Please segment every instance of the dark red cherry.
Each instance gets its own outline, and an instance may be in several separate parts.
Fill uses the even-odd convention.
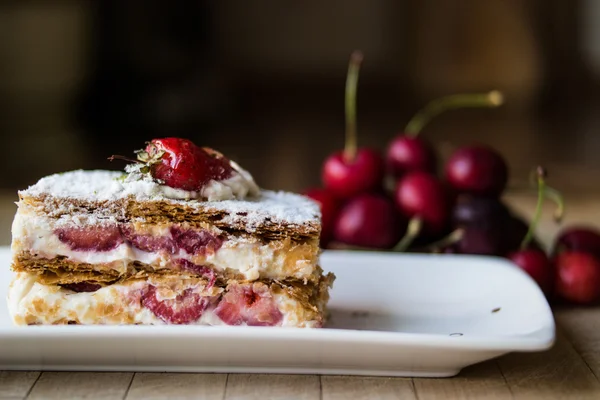
[[[556,294],[561,298],[570,302],[587,305],[597,303],[600,298],[600,263],[597,258],[588,253],[573,251],[566,251],[557,255],[555,261],[556,272],[555,279]]]
[[[333,194],[326,189],[320,188],[313,188],[306,191],[304,194],[319,203],[322,216],[322,227],[320,240],[321,244],[321,247],[325,247],[333,237],[333,233],[335,221],[339,208],[339,203]]]
[[[556,240],[554,247],[554,253],[559,253],[563,251],[578,251],[590,253],[600,258],[600,232],[594,228],[590,227],[576,226],[563,230]]]
[[[509,259],[523,270],[528,273],[531,277],[540,287],[545,294],[548,295],[552,292],[554,281],[554,268],[552,263],[544,252],[540,249],[528,248],[530,249],[520,250],[513,252],[508,255]]]
[[[334,230],[334,240],[354,246],[385,249],[393,247],[399,240],[404,230],[404,224],[393,204],[387,197],[375,194],[362,194],[351,200],[341,209],[337,217]]]
[[[386,160],[388,169],[393,176],[400,177],[408,172],[414,171],[435,172],[436,166],[436,158],[435,153],[431,145],[422,138],[405,135],[399,135],[390,144],[388,148]]]
[[[458,191],[472,194],[492,196],[499,196],[503,191],[507,183],[508,175],[508,170],[507,165],[501,155],[491,148],[484,146],[473,146],[460,149],[451,156],[446,165],[445,172],[447,181]]]
[[[454,224],[459,226],[474,225],[481,227],[497,227],[511,217],[509,209],[498,199],[493,197],[483,197],[466,194],[462,194],[457,197],[452,213],[452,220]]]
[[[463,228],[462,238],[456,243],[456,248],[458,253],[465,254],[482,255],[499,256],[505,254],[505,247],[501,231],[494,229],[487,229],[474,226],[468,226]]]
[[[412,218],[417,217],[422,220],[425,231],[432,234],[441,232],[446,226],[449,214],[449,210],[447,196],[442,183],[433,175],[425,172],[412,172],[407,174],[398,181],[394,194],[395,203],[398,209],[407,218]]]

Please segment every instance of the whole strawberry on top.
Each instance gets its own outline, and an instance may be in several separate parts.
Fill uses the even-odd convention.
[[[219,153],[209,148],[201,147],[186,139],[172,138],[154,139],[147,145],[145,149],[137,152],[137,159],[147,165],[150,173],[154,178],[162,181],[168,186],[185,190],[198,190],[210,180],[224,180],[231,177],[234,171],[229,160]]]
[[[149,142],[144,149],[136,151],[137,159],[131,159],[121,156],[113,156],[108,159],[123,159],[134,163],[126,167],[129,181],[142,180],[149,180],[171,188],[191,193],[190,198],[203,198],[207,200],[221,200],[235,198],[241,199],[249,195],[258,195],[260,191],[250,174],[220,153],[210,148],[198,146],[188,139],[170,137],[154,139]]]

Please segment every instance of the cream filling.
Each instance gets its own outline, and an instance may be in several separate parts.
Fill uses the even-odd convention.
[[[18,254],[24,251],[30,252],[41,258],[51,259],[57,256],[64,256],[73,262],[95,264],[110,264],[112,268],[122,273],[126,271],[128,264],[136,261],[163,268],[168,268],[172,265],[174,260],[183,259],[199,265],[206,264],[212,265],[216,270],[222,271],[228,268],[236,271],[243,275],[246,280],[256,280],[260,278],[275,279],[282,279],[289,277],[304,279],[314,273],[315,265],[309,260],[297,260],[291,271],[286,270],[287,259],[286,254],[276,254],[276,250],[267,244],[256,243],[240,239],[225,241],[221,247],[215,252],[204,255],[192,255],[182,250],[175,254],[169,254],[163,251],[157,252],[148,252],[137,249],[127,243],[123,243],[114,249],[107,251],[80,251],[72,250],[69,245],[62,242],[54,232],[55,227],[54,220],[34,214],[25,214],[18,212],[15,217],[12,227],[12,234],[13,238],[12,247],[13,254]]]
[[[148,309],[142,306],[139,300],[139,294],[148,283],[141,281],[126,285],[118,284],[107,286],[91,293],[77,293],[54,286],[43,285],[37,282],[35,275],[26,273],[19,273],[11,283],[9,289],[7,299],[9,312],[16,325],[39,324],[48,325],[76,319],[85,325],[104,324],[108,325],[123,324],[163,325],[166,323],[158,318]],[[302,321],[295,312],[291,311],[301,307],[297,301],[283,294],[273,294],[273,298],[283,317],[282,322],[276,326],[291,327],[318,327],[318,321]],[[202,315],[193,325],[227,326],[214,312],[215,306],[209,306]],[[106,312],[109,308],[118,312]]]
[[[241,168],[239,165],[232,161],[230,162],[234,170],[232,177],[221,181],[211,180],[200,190],[201,196],[209,201],[214,201],[229,200],[233,199],[242,200],[249,196],[256,197],[260,195],[260,189],[249,172]]]
[[[234,170],[231,177],[224,180],[211,180],[202,187],[200,191],[188,191],[167,186],[155,181],[151,176],[140,172],[141,164],[129,164],[125,169],[128,174],[122,183],[126,191],[153,197],[161,196],[166,198],[178,200],[203,199],[210,201],[237,200],[242,200],[248,197],[258,197],[260,194],[260,190],[250,173],[240,167],[235,162],[230,162]]]

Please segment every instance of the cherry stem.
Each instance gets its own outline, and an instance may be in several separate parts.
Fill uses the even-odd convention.
[[[554,218],[555,222],[559,223],[561,222],[565,212],[565,206],[564,199],[561,193],[557,190],[553,188],[546,185],[545,190],[545,197],[548,198],[556,203],[557,207],[554,213]]]
[[[441,239],[428,245],[427,249],[433,250],[437,250],[442,249],[447,246],[454,244],[458,242],[463,239],[464,233],[464,228],[457,228],[449,234]]]
[[[119,155],[113,155],[109,157],[108,156],[108,160],[112,162],[113,161],[116,159],[122,160],[134,163],[139,163],[143,164],[145,163],[139,160],[135,159],[134,159]]]
[[[406,233],[403,237],[393,249],[394,252],[405,252],[409,247],[417,236],[420,234],[422,227],[422,221],[420,217],[414,217],[410,219],[408,224]]]
[[[527,249],[534,236],[534,233],[539,222],[541,215],[543,202],[545,197],[546,188],[545,181],[546,173],[545,169],[540,166],[539,165],[536,169],[538,195],[535,212],[526,234],[521,243],[520,247],[521,251]]]
[[[363,59],[363,54],[359,51],[354,51],[351,56],[348,69],[346,82],[345,95],[346,138],[345,139],[344,158],[348,161],[352,161],[355,159],[357,151],[357,133],[356,110],[356,98],[357,88],[360,66]]]
[[[436,116],[446,111],[461,108],[481,108],[483,107],[494,108],[502,105],[504,100],[501,92],[495,90],[487,93],[461,94],[453,95],[442,97],[432,101],[417,113],[408,123],[405,129],[405,134],[410,137],[416,137],[427,124]]]
[[[557,207],[554,213],[553,217],[556,222],[559,223],[561,222],[565,212],[565,204],[563,195],[557,190],[551,187],[546,185],[545,188],[545,197],[551,200],[555,203]],[[530,184],[535,186],[536,176],[536,172],[537,171],[533,170],[530,176]]]

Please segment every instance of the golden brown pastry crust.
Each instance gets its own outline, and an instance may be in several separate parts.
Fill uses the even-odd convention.
[[[146,264],[138,261],[130,262],[124,270],[115,269],[112,265],[82,263],[71,261],[66,256],[58,256],[51,259],[39,258],[28,252],[21,252],[14,256],[11,268],[16,272],[27,272],[39,275],[40,281],[46,284],[67,283],[74,283],[86,281],[94,281],[98,283],[110,283],[148,274],[171,274],[194,275],[189,272]],[[232,280],[244,281],[246,277],[237,270],[232,269],[218,270],[214,269],[215,275],[218,280],[225,282]],[[318,282],[323,270],[317,265],[314,269],[312,274],[301,280],[297,279],[290,280],[304,283]]]
[[[312,239],[318,239],[321,229],[321,222],[317,219],[301,224],[274,222],[267,218],[259,224],[247,224],[243,218],[243,213],[238,213],[236,219],[232,220],[227,212],[209,206],[197,207],[188,207],[183,204],[159,200],[153,201],[139,201],[132,197],[122,199],[106,201],[90,201],[83,199],[54,197],[49,195],[31,196],[25,196],[20,192],[20,199],[22,204],[33,208],[39,213],[52,218],[57,218],[68,213],[93,214],[101,215],[108,210],[121,222],[127,222],[142,218],[147,223],[153,224],[170,223],[188,223],[192,226],[200,226],[204,224],[210,224],[230,234],[249,233],[267,240],[277,240],[287,238],[300,242]]]
[[[280,311],[293,316],[300,326],[307,322],[316,323],[316,326],[322,326],[326,318],[326,305],[329,298],[329,289],[332,285],[334,277],[331,273],[321,277],[318,283],[303,285],[297,282],[281,282],[277,281],[255,282],[251,283],[255,292],[260,292],[266,289],[273,295],[285,296],[293,301],[286,302],[280,307]],[[136,277],[120,283],[122,285],[132,285],[142,281],[147,281],[153,285],[177,292],[184,290],[190,284],[198,284],[205,287],[201,295],[212,296],[217,296],[227,291],[229,286],[241,283],[233,280],[222,286],[208,286],[205,279],[194,277],[183,277],[179,275],[171,275],[149,274],[143,277]],[[39,316],[43,316],[47,320],[53,320],[55,324],[81,324],[75,312],[67,318],[58,318],[62,313],[60,307],[60,302],[46,302],[44,298],[35,298],[29,303],[24,305],[24,311],[12,317],[17,325],[40,324]],[[94,304],[93,309],[85,311],[93,314],[99,321],[106,317],[123,324],[131,324],[135,323],[132,315],[121,307],[122,300],[115,297],[105,296]],[[70,292],[57,285],[50,285],[40,282],[50,289],[51,293]]]

